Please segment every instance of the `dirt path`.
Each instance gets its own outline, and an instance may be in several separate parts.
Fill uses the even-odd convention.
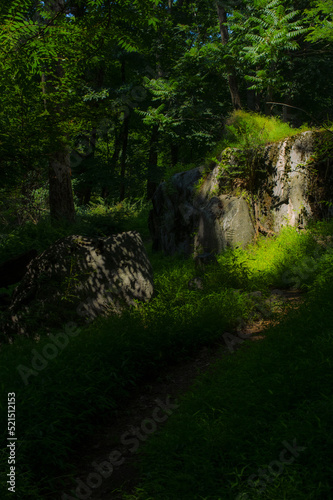
[[[122,402],[115,416],[111,417],[109,422],[100,425],[96,422],[95,434],[85,441],[74,457],[75,467],[78,472],[76,477],[82,481],[79,498],[93,500],[119,500],[123,498],[119,488],[129,492],[139,483],[138,472],[134,466],[137,460],[135,453],[137,449],[143,447],[150,434],[156,432],[164,426],[162,420],[167,419],[166,414],[159,409],[170,403],[169,415],[178,410],[171,407],[177,403],[177,398],[187,392],[195,381],[198,375],[214,368],[215,362],[230,354],[222,334],[220,340],[210,347],[203,347],[197,354],[186,361],[169,367],[162,372],[159,377],[148,384],[140,384],[128,399]],[[240,328],[231,335],[241,338],[248,334],[250,340],[257,341],[265,338],[265,329],[277,321],[265,318]],[[280,291],[274,290],[272,297],[280,296],[281,300],[277,307],[282,314],[288,311],[289,306],[293,308],[298,307],[303,299],[303,294],[299,291]],[[68,486],[62,491],[68,495],[68,499],[76,498],[71,491],[73,487],[69,481]],[[59,492],[54,498],[58,500],[63,496]],[[105,469],[97,468],[104,462]],[[235,343],[235,348],[239,347],[242,343]],[[115,461],[113,469],[110,460]],[[281,308],[281,303],[288,307]]]

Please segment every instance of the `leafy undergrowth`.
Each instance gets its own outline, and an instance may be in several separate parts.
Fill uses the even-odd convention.
[[[252,305],[245,296],[237,296],[230,291],[215,292],[206,297],[185,289],[180,281],[186,272],[180,263],[178,270],[173,273],[173,277],[178,276],[179,294],[174,294],[172,290],[159,290],[159,297],[148,306],[128,312],[121,316],[98,321],[71,336],[66,332],[54,332],[54,336],[41,339],[38,343],[25,339],[19,339],[12,345],[3,345],[1,355],[6,361],[0,369],[1,382],[3,390],[16,393],[17,405],[16,419],[19,424],[20,472],[17,486],[19,491],[25,491],[23,498],[30,498],[26,492],[27,486],[22,484],[23,472],[32,471],[34,477],[48,478],[45,484],[41,483],[43,494],[49,492],[55,472],[59,475],[70,472],[71,449],[93,431],[94,423],[97,417],[100,424],[116,408],[119,401],[140,380],[153,377],[166,365],[191,353],[201,345],[212,342],[234,323],[238,317],[249,312]],[[0,411],[4,422],[6,414],[5,398]]]
[[[326,289],[276,326],[270,328],[264,341],[245,345],[233,356],[225,357],[218,362],[213,372],[200,377],[194,389],[182,399],[179,407],[168,421],[165,427],[148,441],[140,456],[142,483],[134,494],[122,496],[127,500],[168,500],[175,498],[185,500],[199,500],[305,499],[332,498],[333,484],[332,476],[333,464],[331,453],[333,442],[333,399],[332,395],[333,379],[332,285],[327,285]]]
[[[183,359],[201,346],[214,343],[227,330],[233,330],[241,319],[248,321],[258,314],[248,292],[260,289],[265,297],[270,288],[295,284],[310,288],[315,298],[315,290],[324,289],[332,278],[326,267],[333,268],[329,236],[332,232],[332,224],[324,224],[302,234],[286,228],[278,238],[263,240],[245,250],[229,250],[218,257],[218,263],[199,271],[192,261],[178,257],[166,258],[158,254],[150,254],[155,274],[155,298],[149,303],[127,312],[120,316],[99,320],[78,331],[53,332],[53,337],[43,337],[37,342],[27,339],[19,339],[12,345],[2,345],[0,376],[2,392],[16,392],[18,437],[17,498],[34,499],[52,497],[54,477],[74,473],[71,464],[72,449],[86,436],[93,432],[96,421],[103,423],[117,407],[122,398],[141,380],[154,378],[161,369],[177,359]],[[230,480],[235,483],[240,463],[248,466],[253,447],[252,434],[256,425],[267,438],[266,428],[269,424],[270,409],[281,413],[284,399],[281,388],[277,406],[265,407],[259,420],[251,416],[251,410],[269,396],[258,382],[256,391],[252,398],[250,380],[262,374],[262,385],[266,375],[261,370],[261,361],[266,357],[265,350],[255,356],[250,350],[249,362],[253,368],[241,368],[247,357],[245,350],[233,355],[235,366],[225,367],[232,372],[223,375],[225,368],[221,368],[221,383],[218,390],[212,380],[212,396],[203,407],[207,413],[198,420],[187,407],[190,416],[181,422],[184,426],[193,421],[194,437],[199,455],[188,453],[189,462],[185,463],[187,444],[180,453],[181,471],[190,479],[190,460],[204,485],[197,491],[215,494],[216,470],[220,470],[220,481],[226,482],[221,460],[222,452],[213,447],[214,453],[208,456],[210,439],[223,444],[226,437],[215,435],[220,417],[225,411],[218,406],[217,392],[221,392],[234,410],[234,417],[240,427],[240,438],[236,448],[249,441],[242,453],[230,466]],[[140,498],[148,499],[153,490],[156,498],[186,498],[175,491],[179,486],[177,476],[173,476],[174,455],[168,455],[168,467],[158,480],[153,472]],[[277,391],[279,380],[286,381],[276,367],[275,357],[285,366],[303,366],[303,351],[295,350],[292,354],[292,335],[285,334],[278,342],[275,334],[269,342],[276,342],[286,353],[286,362],[268,350],[266,367],[271,367],[271,377],[276,377],[276,384],[270,390]],[[0,458],[2,470],[7,470],[6,432],[2,439],[4,451]],[[4,430],[7,415],[6,398],[2,397],[0,412]],[[316,346],[316,362],[324,374],[327,367]],[[202,288],[188,286],[194,278],[202,279]],[[328,324],[316,321],[318,335],[324,331]],[[148,462],[159,451],[157,443],[147,458]],[[235,410],[241,402],[243,423]],[[244,441],[248,420],[253,428]],[[167,434],[172,442],[177,442],[181,447],[182,440]],[[6,491],[5,478],[1,485],[4,491],[3,498],[11,494]],[[199,457],[203,457],[201,474],[198,470]],[[288,371],[294,384],[298,375]],[[231,435],[237,442],[237,425]],[[293,438],[286,432],[280,440]],[[156,474],[159,475],[160,462],[156,461]],[[242,396],[241,388],[243,382],[247,388]],[[265,342],[259,350],[271,345]],[[167,482],[174,490],[166,490]],[[285,423],[281,415],[275,417]],[[218,417],[216,424],[212,414]],[[299,374],[303,377],[303,367]],[[291,332],[298,330],[293,326]]]
[[[257,134],[257,138],[266,143],[276,142],[292,136],[309,129],[308,125],[304,124],[301,128],[293,128],[287,123],[276,117],[238,110],[239,111],[234,111],[227,121],[226,127],[227,131],[227,137],[229,141],[229,147],[231,142],[234,147],[240,147],[246,144],[245,137],[248,133]]]
[[[278,238],[263,240],[247,249],[225,252],[219,257],[220,273],[210,275],[211,282],[217,280],[226,284],[230,278],[233,285],[254,288],[272,286],[286,287],[291,285],[304,288],[309,291],[305,304],[280,321],[279,325],[268,328],[265,341],[244,345],[235,355],[222,358],[211,373],[199,378],[194,389],[186,395],[164,428],[153,436],[139,454],[141,483],[132,494],[123,493],[124,500],[167,500],[174,498],[185,500],[203,500],[302,499],[333,498],[332,463],[331,451],[333,442],[332,423],[333,350],[332,311],[333,274],[332,223],[319,223],[309,231],[300,234],[290,228],[284,229]],[[235,263],[233,276],[227,273]]]
[[[133,229],[138,230],[144,239],[150,235],[147,226],[147,219],[150,208],[150,204],[142,200],[124,200],[123,202],[106,205],[100,197],[95,203],[91,203],[85,207],[77,207],[76,212],[76,220],[74,224],[70,224],[60,220],[59,224],[51,224],[49,216],[44,216],[36,223],[29,221],[20,226],[14,225],[3,226],[2,233],[0,236],[0,263],[31,249],[36,249],[39,253],[43,251],[60,238],[74,234],[91,237],[105,237],[116,233]]]
[[[216,157],[220,155],[222,151],[228,148],[235,148],[244,149],[262,147],[270,143],[281,141],[305,131],[311,128],[306,124],[299,128],[292,128],[289,124],[282,121],[278,117],[267,116],[257,113],[239,110],[233,112],[226,121],[223,139],[215,146],[212,154],[208,155],[206,161],[216,161]]]

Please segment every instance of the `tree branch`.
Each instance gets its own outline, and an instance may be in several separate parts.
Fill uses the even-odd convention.
[[[285,103],[273,102],[266,102],[266,104],[280,105],[299,110],[303,112],[308,116],[314,121],[321,126],[331,134],[333,135],[333,131],[331,131],[327,126],[326,128],[325,124],[320,123],[314,116],[302,108],[301,108],[291,105]]]

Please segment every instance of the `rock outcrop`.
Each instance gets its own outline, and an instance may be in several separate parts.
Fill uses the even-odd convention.
[[[264,159],[269,174],[260,193],[259,200],[259,217],[261,218],[268,214],[271,221],[271,228],[277,232],[285,225],[290,225],[294,227],[304,227],[309,219],[313,216],[313,212],[309,198],[310,173],[307,163],[315,149],[315,133],[308,131],[294,137],[289,138],[282,142],[274,145],[267,146]]]
[[[247,166],[248,171],[237,177],[237,173],[240,169],[237,158],[238,150],[230,150],[221,154],[219,163],[212,166],[207,173],[207,168],[201,167],[175,175],[167,182],[160,184],[153,198],[153,208],[149,217],[149,226],[153,241],[153,249],[162,251],[167,254],[182,253],[188,254],[217,253],[229,246],[234,247],[238,245],[244,246],[251,242],[259,230],[267,234],[278,232],[285,225],[303,228],[309,219],[319,216],[332,215],[329,208],[324,215],[322,201],[329,197],[332,190],[327,188],[328,184],[332,185],[333,173],[325,171],[325,179],[317,177],[314,181],[314,172],[309,165],[309,161],[316,149],[316,142],[321,133],[308,131],[289,138],[282,142],[268,145],[260,151],[260,157],[256,159],[256,165]],[[321,185],[320,197],[315,194],[315,185]]]
[[[139,233],[135,232],[128,232],[105,238],[90,238],[79,236],[69,236],[58,241],[32,261],[23,279],[13,294],[10,310],[11,322],[7,325],[9,331],[25,334],[33,334],[37,327],[43,326],[46,330],[51,327],[59,327],[69,320],[79,323],[90,321],[98,316],[119,313],[126,307],[135,305],[137,301],[148,301],[153,295],[153,276],[152,269]]]
[[[211,182],[207,182],[203,190],[196,192],[196,186],[202,175],[203,169],[197,168],[190,171],[174,175],[169,183],[161,183],[153,198],[153,210],[150,215],[149,225],[153,240],[153,249],[162,250],[167,254],[181,253],[190,254],[195,250],[199,253],[208,252],[219,252],[228,245],[245,244],[249,242],[255,234],[250,217],[248,207],[244,199],[228,195],[222,195],[210,197],[210,189],[206,186],[212,187],[215,171],[210,174]]]

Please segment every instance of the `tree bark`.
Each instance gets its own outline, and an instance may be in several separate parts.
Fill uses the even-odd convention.
[[[75,218],[75,210],[72,189],[70,165],[70,151],[68,147],[64,145],[62,148],[53,153],[49,161],[49,193],[50,215],[52,220],[58,220],[63,218],[71,222],[73,222]]]
[[[117,128],[115,131],[114,148],[112,157],[109,160],[109,149],[108,136],[107,139],[107,161],[108,165],[109,173],[108,177],[112,177],[115,173],[118,162],[121,149],[122,139],[121,131],[117,131]],[[102,193],[101,195],[103,199],[106,199],[109,195],[110,192],[109,185],[104,185],[102,188]]]
[[[88,151],[86,155],[82,157],[82,161],[80,167],[76,173],[80,175],[87,173],[89,168],[89,163],[94,159],[96,147],[97,133],[97,129],[93,127],[90,139],[87,136],[87,141]],[[79,189],[77,189],[76,194],[79,199],[79,203],[82,205],[87,205],[90,201],[92,190],[93,184],[92,186],[92,181],[88,179],[85,183],[84,181]]]
[[[125,187],[126,165],[126,160],[128,140],[129,128],[129,116],[125,116],[124,123],[122,139],[122,148],[120,166],[120,177],[121,181],[120,188],[120,201],[123,201],[125,198]]]
[[[172,143],[170,147],[171,157],[171,161],[172,167],[176,166],[176,165],[178,162],[179,150],[179,148],[178,144]]]
[[[236,72],[234,67],[229,61],[226,66],[228,79],[228,84],[231,97],[232,103],[234,109],[240,109],[242,108],[237,81]],[[227,25],[227,17],[226,10],[217,2],[216,4],[221,36],[221,41],[224,46],[228,44],[229,39],[229,35]]]
[[[147,192],[147,200],[152,199],[158,185],[156,177],[158,158],[158,140],[159,128],[158,124],[154,124],[152,130],[150,142],[150,146],[148,164],[148,169]]]
[[[59,143],[57,151],[51,152],[49,159],[49,193],[50,215],[52,220],[58,220],[63,218],[70,222],[75,221],[75,211],[71,179],[70,158],[70,149],[65,143]],[[65,7],[65,0],[49,0],[48,4],[50,11],[54,14],[62,12]],[[53,73],[55,78],[59,81],[64,76],[64,72],[59,59]],[[63,111],[59,105],[56,105],[53,110],[52,107],[48,110],[51,115],[56,112],[60,114]],[[51,90],[54,85],[51,78],[48,84]]]
[[[128,140],[129,128],[129,110],[128,113],[124,118],[122,136],[122,149],[120,165],[120,201],[123,201],[125,198],[125,187],[126,165],[126,160]],[[126,74],[125,59],[123,56],[121,67],[121,73],[122,83],[125,84],[126,82]]]
[[[273,112],[273,108],[274,106],[275,105],[271,104],[273,100],[273,90],[271,86],[268,86],[267,93],[267,98],[265,104],[265,114],[271,116]]]

